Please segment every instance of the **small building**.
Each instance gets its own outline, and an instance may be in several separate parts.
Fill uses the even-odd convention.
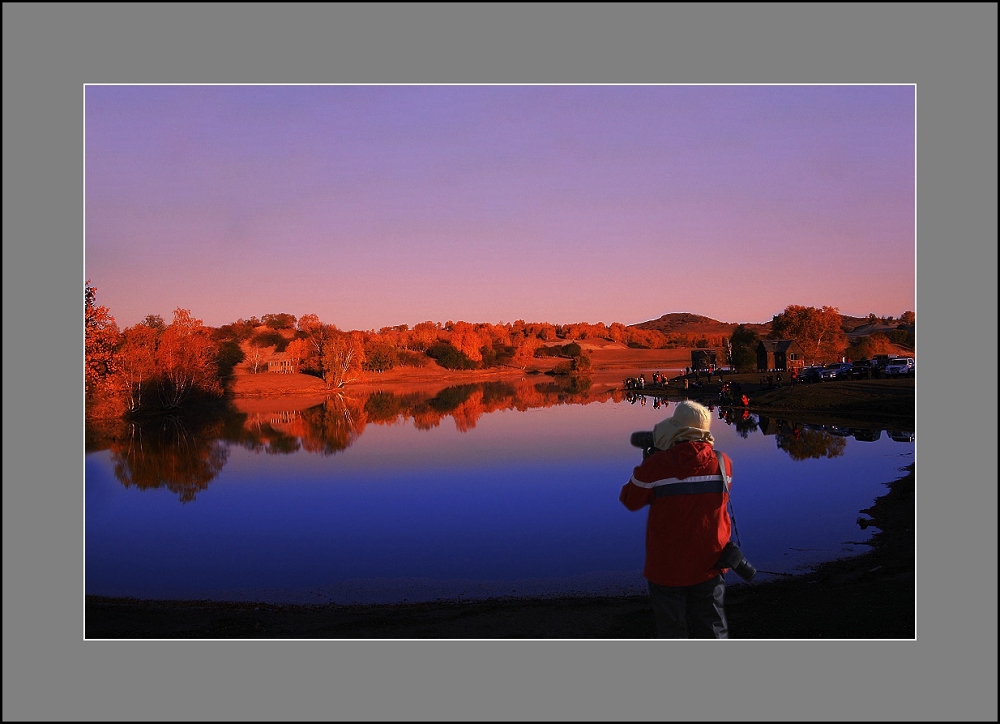
[[[267,360],[268,372],[291,374],[296,371],[294,361],[284,353],[275,353]]]
[[[805,358],[804,351],[797,341],[789,339],[781,340],[762,340],[759,344],[757,350],[757,366],[759,371],[802,369],[805,365]]]
[[[717,353],[715,350],[701,349],[696,349],[691,351],[692,370],[707,370],[714,371],[717,366]]]

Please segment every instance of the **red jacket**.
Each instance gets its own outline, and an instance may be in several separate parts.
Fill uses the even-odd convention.
[[[725,570],[714,567],[731,534],[730,518],[727,512],[728,494],[713,447],[710,443],[698,441],[681,443],[669,449],[655,452],[634,469],[632,479],[621,489],[620,500],[629,510],[636,511],[649,504],[646,534],[646,555],[644,577],[651,582],[665,586],[690,586],[709,580]],[[732,476],[732,461],[723,453],[728,476]]]

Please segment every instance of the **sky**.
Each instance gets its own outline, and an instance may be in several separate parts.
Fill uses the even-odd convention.
[[[790,304],[838,307],[843,314],[893,316],[915,309],[915,91],[914,86],[538,85],[276,85],[90,85],[85,88],[85,274],[122,328],[157,313],[169,322],[178,306],[213,326],[268,313],[315,314],[342,329],[371,329],[425,321],[638,323],[672,312],[691,312],[726,322],[766,322]]]

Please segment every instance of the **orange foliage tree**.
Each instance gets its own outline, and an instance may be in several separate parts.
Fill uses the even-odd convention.
[[[116,322],[109,309],[96,304],[96,288],[87,280],[85,287],[85,350],[84,369],[85,397],[89,416],[114,416],[121,413],[119,401],[114,393],[115,383],[115,372],[114,353],[120,341],[120,333]]]
[[[808,358],[814,362],[838,358],[843,355],[847,346],[847,339],[842,327],[842,322],[838,308],[827,306],[820,308],[788,305],[783,312],[773,317],[771,339],[790,338],[796,340],[803,348]]]
[[[348,333],[340,332],[335,332],[326,341],[322,358],[323,368],[323,378],[328,389],[342,387],[348,383],[362,378],[365,359],[364,342],[364,336],[361,332],[353,331]]]
[[[533,336],[528,336],[518,341],[514,355],[511,361],[512,366],[524,369],[528,366],[533,363],[535,351],[542,345],[542,341]]]
[[[157,352],[159,341],[159,328],[146,323],[140,323],[123,331],[121,344],[115,355],[117,364],[119,384],[128,412],[136,412],[142,408],[145,392],[157,375]]]
[[[485,341],[472,325],[462,321],[453,324],[449,344],[474,362],[481,362],[483,358],[481,351]]]
[[[160,391],[161,401],[165,407],[178,407],[195,390],[214,395],[221,394],[221,387],[218,380],[217,349],[210,336],[210,331],[200,320],[193,317],[188,309],[176,308],[173,314],[173,322],[162,332],[156,356],[158,371],[161,378]]]

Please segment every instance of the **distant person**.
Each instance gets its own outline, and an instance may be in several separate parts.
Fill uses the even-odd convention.
[[[708,409],[692,401],[679,402],[671,416],[653,427],[654,449],[633,472],[631,479],[621,489],[619,501],[632,512],[649,506],[646,529],[646,553],[643,574],[647,581],[658,638],[728,638],[728,627],[724,609],[725,569],[716,567],[731,535],[731,522],[727,510],[732,463],[728,456],[714,450],[714,439],[710,432],[711,415]]]

